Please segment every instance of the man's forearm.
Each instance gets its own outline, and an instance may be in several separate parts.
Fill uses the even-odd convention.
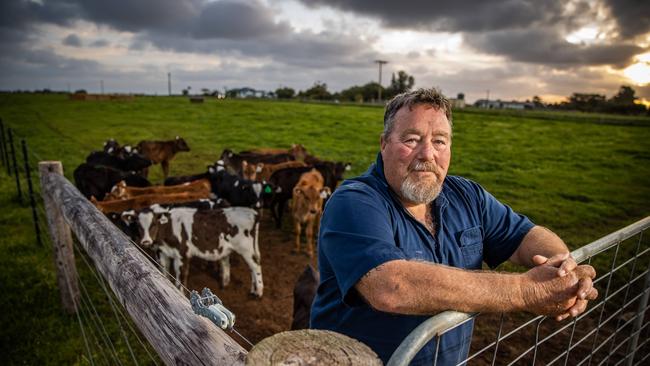
[[[498,312],[524,310],[525,306],[521,289],[521,275],[484,271],[469,271],[431,263],[398,260],[386,263],[368,274],[372,276],[383,276],[381,281],[360,281],[357,288],[372,306],[382,311],[405,314],[431,314],[446,310],[454,310],[468,312],[482,311],[487,312]]]
[[[558,254],[569,253],[569,249],[560,237],[547,228],[540,226],[535,226],[526,234],[517,250],[510,258],[510,261],[530,268],[536,265],[532,260],[533,256],[537,255],[541,255],[548,258]]]
[[[581,278],[595,278],[595,272],[591,266],[579,266],[564,276],[557,276],[558,269],[552,266],[537,266],[522,274],[515,274],[486,271],[472,271],[453,268],[442,265],[416,261],[394,260],[383,264],[371,271],[357,283],[356,289],[374,309],[386,312],[417,315],[432,314],[446,310],[452,310],[466,312],[498,312],[527,311],[537,314],[557,316],[564,313],[576,304]],[[585,298],[594,299],[598,292],[594,292]]]

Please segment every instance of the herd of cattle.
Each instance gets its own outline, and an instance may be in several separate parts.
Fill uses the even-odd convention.
[[[177,153],[190,150],[186,142],[179,137],[169,141],[142,141],[134,146],[122,146],[112,139],[105,142],[103,151],[92,152],[74,172],[75,183],[80,191],[89,199],[117,226],[149,252],[169,273],[173,270],[177,287],[187,283],[191,258],[196,257],[220,264],[221,285],[227,285],[230,279],[229,255],[234,251],[242,256],[251,271],[251,293],[261,298],[263,286],[259,246],[259,223],[263,208],[269,208],[277,228],[281,227],[284,210],[290,200],[295,236],[295,252],[301,252],[301,230],[305,225],[306,253],[313,257],[313,244],[324,202],[343,178],[343,173],[351,167],[349,163],[325,161],[309,154],[302,145],[294,145],[289,149],[255,149],[236,153],[226,148],[215,163],[208,166],[206,172],[185,176],[169,176],[169,163]],[[165,179],[163,185],[152,185],[147,179],[148,168],[157,163],[161,164]],[[298,282],[310,282],[308,291],[313,292],[314,272],[309,268]],[[305,291],[300,285],[295,291]]]

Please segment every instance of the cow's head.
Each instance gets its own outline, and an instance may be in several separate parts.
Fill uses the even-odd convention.
[[[176,150],[179,151],[190,151],[190,149],[184,139],[177,135],[174,141],[175,141]]]
[[[308,153],[305,147],[301,144],[292,144],[292,146],[290,150],[289,151],[290,154],[294,156],[295,159],[300,161],[304,161],[306,156],[308,155]]]
[[[329,187],[324,187],[320,189],[312,185],[296,185],[293,190],[293,199],[298,200],[306,211],[305,213],[309,215],[319,215],[322,211],[323,200],[331,194]]]
[[[128,198],[127,195],[126,188],[127,186],[125,181],[121,179],[121,181],[114,185],[109,193],[106,195],[105,200],[122,200]]]
[[[117,156],[120,150],[120,146],[118,142],[114,139],[112,138],[106,141],[105,140],[103,147],[103,151],[111,155]]]
[[[249,163],[245,160],[243,160],[241,164],[242,172],[242,177],[249,180],[256,180],[257,174],[261,172],[264,165],[263,163],[251,164]]]
[[[136,223],[138,226],[140,240],[140,244],[144,247],[149,247],[159,240],[159,233],[162,226],[169,223],[169,210],[165,209],[158,205],[152,205],[150,208],[144,209],[137,213],[133,210],[125,211],[122,214],[122,218],[127,224]]]
[[[261,197],[262,207],[269,207],[277,189],[274,184],[270,183],[271,182],[262,181],[261,184],[262,191],[261,193]]]

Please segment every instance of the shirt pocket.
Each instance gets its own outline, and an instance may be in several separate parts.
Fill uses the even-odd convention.
[[[472,269],[478,269],[482,268],[483,252],[483,242],[482,229],[479,225],[462,231],[459,239],[460,243],[460,247],[463,257],[465,268]]]

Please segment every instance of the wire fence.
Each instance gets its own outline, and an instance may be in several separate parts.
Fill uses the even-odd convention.
[[[76,305],[76,316],[84,346],[84,363],[92,365],[159,365],[163,363],[149,343],[144,339],[113,294],[107,287],[106,283],[79,244],[75,239],[74,244],[76,263],[79,274],[78,282],[81,289],[79,301]],[[38,176],[36,163],[45,160],[37,153],[29,149],[26,140],[4,125],[0,119],[0,161],[10,178],[16,182],[16,201],[23,206],[29,206],[32,211],[32,217],[34,228],[34,241],[37,246],[44,246],[46,250],[52,248],[52,240],[48,234],[46,210],[42,199],[40,185],[33,180]],[[66,278],[66,286],[71,287],[71,279]],[[16,146],[22,146],[20,151]]]
[[[586,311],[572,321],[559,322],[544,316],[534,316],[521,313],[487,314],[469,314],[454,312],[445,312],[431,318],[419,326],[405,339],[389,361],[388,366],[407,365],[424,345],[433,340],[437,344],[453,329],[469,322],[474,322],[474,333],[468,357],[462,356],[458,365],[470,364],[489,365],[520,365],[642,365],[647,364],[650,353],[650,307],[647,302],[650,292],[650,236],[646,231],[650,226],[650,216],[640,221],[572,252],[577,261],[594,265],[599,275],[593,282],[600,294],[598,299],[590,305]]]
[[[650,225],[650,217],[573,252],[574,257],[597,268],[599,275],[593,284],[600,292],[599,299],[575,320],[559,323],[546,317],[521,314],[469,314],[446,312],[430,319],[418,328],[407,338],[389,361],[388,365],[407,365],[421,347],[432,339],[437,342],[452,329],[468,322],[474,322],[474,332],[470,354],[459,364],[500,365],[526,364],[531,365],[643,365],[650,362],[650,313],[648,302],[650,291],[650,235],[644,233]],[[85,350],[85,361],[92,365],[158,365],[163,363],[152,347],[138,330],[81,245],[75,239],[74,246],[81,290],[76,315]],[[28,147],[27,141],[12,130],[6,128],[0,118],[0,161],[9,175],[16,179],[16,200],[22,205],[31,207],[36,243],[47,248],[52,247],[52,241],[47,232],[47,216],[41,196],[40,184],[34,184],[32,179],[38,176],[36,162],[47,160]],[[169,278],[174,278],[160,264],[135,242],[129,241]],[[233,328],[231,332],[251,348],[253,344]],[[16,147],[20,140],[22,155]],[[70,279],[66,279],[67,285],[71,287]],[[185,294],[191,291],[183,286]]]

